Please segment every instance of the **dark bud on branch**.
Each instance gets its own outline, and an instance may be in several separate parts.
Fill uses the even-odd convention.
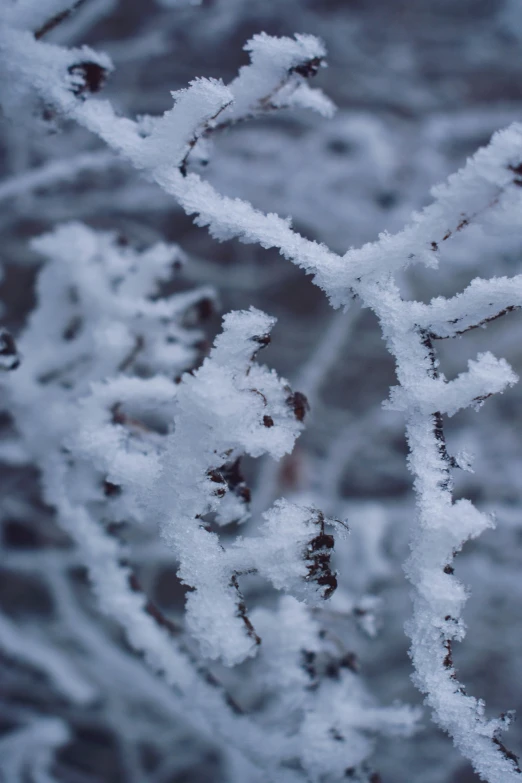
[[[251,338],[254,342],[258,343],[261,347],[262,348],[266,347],[271,342],[271,338],[269,334],[264,334],[266,335],[256,335]]]
[[[121,403],[115,403],[111,408],[111,420],[112,424],[125,425],[127,421],[127,417],[123,412],[121,408]]]
[[[15,370],[20,364],[20,359],[15,342],[11,334],[7,330],[3,329],[0,332],[0,369],[7,371]]]
[[[301,652],[301,665],[305,672],[307,673],[311,680],[315,680],[317,677],[317,670],[315,664],[316,656],[316,652],[303,649]]]
[[[207,472],[207,476],[208,476],[211,482],[219,484],[227,484],[224,478],[218,470],[212,469]],[[214,490],[213,494],[220,498],[224,497],[226,493],[226,487],[219,487]]]
[[[99,91],[105,83],[107,76],[107,70],[97,63],[90,61],[86,61],[72,65],[68,68],[68,72],[72,78],[70,88],[74,95],[78,97],[84,96],[88,93],[95,93]]]
[[[121,487],[107,480],[105,480],[103,484],[103,489],[105,497],[116,497],[121,494]]]
[[[309,544],[309,549],[312,551],[317,551],[321,549],[334,549],[334,537],[331,535],[322,533],[315,537]]]
[[[310,60],[292,68],[290,72],[294,72],[306,78],[314,77],[323,63],[323,58],[316,57]]]
[[[508,169],[513,172],[515,176],[513,179],[513,183],[519,187],[522,187],[522,163],[516,165],[512,165],[508,166]]]
[[[259,351],[269,345],[271,341],[271,338],[269,334],[265,334],[263,335],[255,335],[250,338],[253,342],[258,344],[258,347],[254,351],[251,357],[251,361],[254,361]],[[247,375],[249,371],[248,368]]]
[[[81,330],[83,322],[80,316],[74,316],[69,322],[62,334],[63,339],[66,341],[71,341],[77,337]]]
[[[228,489],[241,499],[245,504],[249,504],[251,499],[251,492],[246,483],[240,467],[240,457],[233,462],[224,464],[220,467],[218,471],[225,481],[228,487]]]
[[[297,391],[289,395],[286,399],[286,403],[293,411],[296,419],[301,422],[304,420],[306,414],[310,409],[308,401],[306,397],[303,393]]]
[[[358,673],[359,669],[359,663],[356,655],[352,652],[348,652],[340,659],[339,663],[340,667],[348,669],[354,673]]]
[[[188,307],[183,317],[182,324],[185,327],[190,327],[195,326],[209,319],[214,313],[214,302],[210,297],[206,296]]]
[[[337,587],[337,580],[335,572],[332,571],[331,560],[331,556],[334,546],[334,537],[324,532],[325,519],[323,513],[318,511],[316,522],[320,527],[320,533],[309,541],[304,554],[307,565],[308,573],[306,577],[306,581],[312,581],[323,588],[322,596],[326,601],[334,593]]]
[[[330,598],[337,588],[338,584],[336,576],[331,570],[330,555],[325,553],[319,553],[310,559],[311,563],[308,567],[308,580],[314,581],[319,585],[324,588],[323,598],[326,600]]]
[[[208,297],[204,297],[195,305],[197,313],[198,319],[201,321],[205,321],[213,315],[214,311],[214,303],[212,299]]]
[[[224,478],[218,470],[212,469],[207,472],[207,474],[212,482],[221,484],[225,483],[225,479]]]
[[[303,649],[299,652],[301,657],[300,665],[307,674],[312,682],[312,687],[317,688],[323,680],[339,680],[343,675],[343,670],[348,670],[355,674],[359,672],[359,665],[356,655],[352,652],[347,652],[341,655],[333,654],[329,649],[321,649],[319,652]]]

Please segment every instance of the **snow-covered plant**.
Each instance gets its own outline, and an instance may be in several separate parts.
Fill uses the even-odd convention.
[[[367,763],[373,744],[371,737],[375,732],[393,737],[411,735],[417,711],[401,705],[382,708],[370,699],[361,681],[357,657],[343,646],[336,636],[321,625],[320,616],[311,617],[303,604],[288,596],[281,599],[277,613],[259,608],[253,614],[253,619],[263,638],[263,645],[258,664],[259,695],[268,698],[267,719],[285,735],[294,721],[299,727],[293,738],[296,753],[311,780],[367,780],[371,783],[380,779]]]
[[[410,450],[409,465],[414,475],[418,501],[418,522],[407,571],[414,588],[414,617],[409,626],[416,683],[425,693],[437,719],[483,778],[492,782],[518,779],[520,771],[515,755],[507,750],[499,737],[511,718],[486,719],[483,702],[467,695],[457,679],[451,656],[452,640],[462,640],[466,631],[461,617],[467,591],[454,575],[452,561],[465,543],[492,525],[492,520],[466,500],[453,501],[451,470],[468,464],[447,454],[442,415],[451,416],[464,407],[479,407],[485,400],[518,380],[506,361],[485,352],[469,363],[469,371],[450,381],[440,372],[434,348],[435,340],[454,337],[490,322],[522,305],[521,276],[474,280],[462,293],[450,299],[440,297],[427,304],[403,299],[393,275],[414,262],[436,266],[439,245],[476,223],[486,231],[518,231],[517,216],[520,206],[520,148],[522,129],[517,125],[500,134],[445,186],[435,189],[435,203],[402,232],[394,236],[383,235],[378,242],[338,257],[325,248],[294,234],[288,225],[282,226],[274,216],[261,216],[246,204],[237,204],[231,219],[232,202],[224,198],[210,204],[204,199],[198,206],[199,222],[209,224],[212,232],[220,236],[220,207],[226,234],[276,247],[309,272],[335,305],[348,305],[354,293],[377,314],[390,351],[395,358],[399,385],[393,389],[388,407],[405,412]]]
[[[266,343],[273,320],[256,310],[231,313],[204,364],[177,384],[167,369],[174,357],[161,337],[152,367],[138,369],[147,340],[156,340],[161,300],[146,303],[130,330],[125,311],[106,327],[102,313],[87,340],[93,365],[86,373],[82,358],[56,365],[37,346],[35,326],[19,342],[21,356],[31,357],[13,376],[12,408],[26,445],[42,471],[47,501],[56,507],[64,527],[80,545],[103,607],[123,624],[134,648],[144,651],[149,663],[181,688],[188,670],[193,683],[199,682],[190,657],[181,648],[175,665],[168,664],[164,633],[148,621],[156,619],[138,588],[113,536],[100,532],[99,511],[112,506],[110,522],[127,519],[147,525],[158,520],[162,536],[179,558],[181,579],[194,590],[188,596],[188,626],[207,656],[233,664],[250,657],[263,634],[282,656],[261,654],[251,665],[265,667],[267,684],[283,696],[273,709],[276,724],[290,707],[297,725],[274,752],[268,774],[313,780],[369,777],[364,765],[369,749],[360,731],[380,725],[381,715],[353,685],[351,658],[335,665],[335,677],[315,688],[335,655],[298,599],[328,598],[336,583],[329,556],[332,543],[323,512],[284,500],[275,505],[256,534],[222,545],[218,526],[244,518],[246,497],[237,459],[267,453],[278,458],[290,450],[299,431],[304,405],[276,376],[255,362],[257,351]],[[328,117],[333,108],[323,94],[309,88],[306,80],[324,63],[324,47],[315,37],[275,38],[260,33],[245,45],[252,60],[229,85],[201,77],[173,95],[175,105],[161,117],[120,117],[109,102],[93,98],[112,66],[109,59],[89,49],[67,49],[40,40],[72,5],[46,2],[47,23],[28,0],[1,12],[0,56],[7,75],[1,99],[6,114],[22,104],[60,120],[75,120],[163,189],[218,240],[236,239],[276,250],[310,274],[335,307],[348,308],[354,296],[375,313],[396,366],[397,381],[386,407],[404,413],[418,508],[407,573],[413,587],[414,614],[408,626],[415,681],[440,724],[483,779],[493,783],[519,780],[518,760],[500,739],[512,717],[486,718],[484,701],[467,695],[453,666],[452,643],[464,639],[463,609],[468,593],[454,573],[453,559],[466,543],[493,525],[491,519],[467,500],[454,500],[451,471],[470,468],[467,457],[449,455],[443,417],[482,403],[518,380],[506,361],[483,352],[454,380],[442,374],[435,349],[437,341],[458,337],[522,306],[522,275],[473,280],[460,295],[423,302],[402,297],[399,277],[405,269],[419,263],[435,269],[442,248],[471,233],[520,235],[518,224],[522,195],[521,125],[500,133],[445,185],[433,190],[434,202],[400,232],[340,255],[294,231],[290,219],[262,213],[245,201],[224,196],[196,171],[209,156],[211,139],[230,125],[285,107],[310,108]],[[281,629],[266,609],[247,614],[237,577],[254,572],[291,595],[280,602]],[[41,383],[58,387],[64,409],[70,399],[79,428],[51,408],[45,426],[52,448],[31,436],[42,429],[35,393]],[[82,341],[83,313],[77,321],[72,301],[66,319],[50,337]],[[405,729],[411,719],[383,711],[383,723]],[[268,762],[245,741],[239,750],[261,767]],[[341,706],[345,697],[356,705],[351,713]],[[249,722],[244,737],[256,734]],[[221,732],[230,737],[228,722]]]
[[[451,656],[452,640],[462,640],[466,629],[461,617],[467,591],[454,575],[452,561],[465,543],[492,525],[491,518],[477,510],[469,500],[453,501],[450,469],[467,466],[466,461],[449,456],[444,442],[443,415],[451,416],[464,407],[480,407],[484,400],[518,380],[506,361],[485,352],[469,363],[469,371],[450,381],[440,372],[434,348],[434,341],[454,337],[490,322],[522,305],[521,276],[474,280],[462,293],[450,299],[440,297],[427,304],[403,299],[393,275],[414,262],[435,266],[440,245],[476,223],[486,231],[518,231],[517,216],[520,206],[520,147],[522,128],[515,126],[500,134],[458,174],[434,191],[435,203],[402,232],[394,236],[383,235],[378,242],[338,257],[326,249],[295,234],[287,224],[283,227],[274,216],[261,216],[246,204],[236,202],[233,218],[230,213],[234,203],[224,198],[208,203],[204,198],[198,206],[199,222],[209,224],[212,232],[220,236],[220,208],[226,234],[274,246],[312,274],[334,305],[347,305],[354,294],[377,314],[390,351],[395,358],[399,385],[393,389],[388,407],[405,412],[410,450],[409,465],[414,475],[418,501],[418,523],[407,571],[414,588],[414,617],[409,625],[416,682],[425,693],[437,719],[486,781],[517,780],[520,772],[515,755],[507,750],[499,737],[511,718],[486,719],[483,702],[467,695],[457,680]]]
[[[324,534],[324,516],[319,522],[313,509],[296,509],[282,502],[270,514],[260,538],[241,540],[229,551],[224,550],[216,533],[207,528],[202,520],[210,511],[215,511],[217,525],[244,519],[247,489],[241,478],[238,461],[245,453],[254,458],[266,453],[277,459],[290,451],[301,428],[303,415],[289,386],[272,372],[254,361],[259,350],[269,343],[274,320],[259,311],[234,312],[225,317],[223,334],[219,335],[209,356],[192,376],[184,376],[178,392],[174,431],[168,442],[161,469],[146,504],[159,520],[163,538],[180,558],[180,579],[195,589],[187,598],[188,625],[201,640],[208,657],[220,657],[231,665],[253,653],[259,639],[247,615],[238,584],[238,576],[243,573],[257,572],[268,578],[277,588],[298,593],[300,597],[329,597],[336,585],[327,550],[333,547],[333,537]]]
[[[211,527],[245,519],[250,494],[238,466],[243,453],[255,457],[267,452],[277,459],[289,451],[302,428],[307,400],[254,359],[268,343],[275,320],[256,310],[229,313],[210,355],[194,370],[202,333],[189,325],[208,309],[213,298],[210,290],[162,296],[160,288],[180,263],[180,250],[161,244],[139,253],[117,236],[72,223],[34,241],[34,248],[47,257],[37,287],[38,305],[18,343],[22,364],[6,384],[7,406],[22,437],[25,459],[40,468],[45,501],[55,509],[60,525],[76,544],[103,611],[122,626],[129,642],[184,700],[191,698],[190,713],[208,735],[216,730],[239,774],[282,776],[278,770],[295,758],[313,781],[326,772],[338,780],[348,766],[363,781],[372,744],[366,732],[410,733],[417,715],[408,708],[376,708],[355,676],[351,658],[323,650],[323,631],[303,606],[290,603],[284,611],[303,624],[303,640],[292,633],[292,665],[298,675],[302,695],[293,694],[295,717],[284,727],[282,720],[287,708],[278,683],[262,674],[268,662],[287,678],[285,642],[269,641],[257,664],[261,695],[269,705],[260,726],[248,719],[217,678],[205,669],[198,652],[184,639],[182,628],[165,617],[144,593],[133,567],[132,531],[159,527],[179,566],[179,578],[188,586],[187,627],[200,640],[202,654],[234,664],[255,653],[262,637],[249,617],[237,577],[255,572],[276,587],[315,607],[334,592],[337,582],[330,558],[335,538],[324,529],[328,523],[344,531],[344,523],[326,519],[320,511],[280,500],[268,514],[258,534],[223,546]],[[341,679],[343,687],[323,686],[319,672],[311,677],[310,657],[324,655],[327,681]],[[317,753],[309,747],[312,714],[322,726]],[[281,737],[275,749],[274,728],[262,727],[275,709]],[[10,624],[4,626],[10,652],[22,645]],[[262,627],[279,624],[278,613],[264,611]],[[364,718],[364,708],[379,718],[374,722]],[[331,714],[333,694],[339,701],[338,712]],[[344,741],[349,751],[331,754]],[[48,667],[58,676],[51,652]],[[312,678],[314,698],[306,695]]]

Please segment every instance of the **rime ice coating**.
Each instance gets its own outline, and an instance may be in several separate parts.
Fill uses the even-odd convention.
[[[160,287],[184,257],[177,246],[158,244],[140,253],[115,233],[95,232],[82,224],[70,223],[34,241],[34,248],[46,258],[37,285],[37,305],[18,343],[25,360],[4,385],[7,406],[14,418],[27,455],[40,470],[45,501],[55,509],[59,524],[77,546],[102,611],[122,626],[130,646],[142,655],[149,668],[163,677],[186,720],[206,736],[221,738],[231,765],[237,764],[239,776],[261,782],[266,773],[272,777],[288,750],[282,742],[279,756],[268,759],[255,749],[274,742],[273,737],[233,711],[219,682],[202,674],[202,664],[187,652],[186,645],[157,620],[133,573],[125,547],[111,531],[121,522],[139,527],[147,522],[142,499],[158,477],[175,412],[176,395],[180,387],[177,379],[199,359],[200,330],[186,325],[192,321],[200,303],[214,296],[209,288],[171,296],[157,296]],[[68,699],[84,704],[97,697],[80,675],[34,635],[22,633],[0,616],[0,647],[9,654],[29,643],[31,650],[20,650],[19,657],[44,671]],[[37,722],[27,736],[20,731],[20,740],[34,742],[36,770],[44,774],[47,762],[39,752],[39,743],[51,753],[67,740],[65,722],[55,722],[62,732],[60,742],[47,741],[48,723]],[[5,758],[17,758],[15,736],[2,748]]]
[[[180,560],[179,575],[184,582],[195,589],[187,597],[187,624],[203,645],[204,654],[212,658],[220,657],[230,666],[255,653],[258,638],[246,615],[237,580],[238,573],[258,568],[256,561],[240,563],[234,568],[216,533],[210,532],[201,518],[210,511],[218,511],[228,491],[223,469],[245,454],[256,458],[266,453],[277,459],[290,452],[303,427],[287,401],[290,391],[286,382],[254,360],[260,349],[269,342],[274,320],[256,309],[231,313],[224,317],[223,331],[217,338],[209,356],[193,375],[184,375],[178,390],[175,430],[170,437],[159,477],[147,502],[157,509],[163,539],[173,548]]]
[[[299,780],[287,767],[298,753],[309,780],[319,783],[326,773],[341,780],[343,760],[361,766],[374,747],[369,734],[412,734],[419,714],[405,707],[380,708],[372,703],[356,674],[354,658],[327,639],[303,602],[317,605],[333,592],[336,582],[330,559],[334,541],[329,529],[346,530],[342,522],[325,519],[319,510],[278,500],[254,537],[240,538],[225,551],[216,533],[207,532],[201,515],[212,509],[221,525],[246,514],[245,491],[238,464],[238,455],[271,453],[276,459],[289,451],[302,429],[306,406],[276,374],[254,360],[266,343],[276,320],[255,309],[228,314],[211,353],[198,370],[183,374],[196,361],[200,331],[186,326],[213,294],[208,288],[168,297],[157,294],[183,256],[177,247],[160,244],[139,253],[115,234],[96,232],[80,224],[67,224],[33,242],[46,261],[39,276],[36,308],[19,341],[24,361],[4,385],[27,454],[41,470],[45,501],[55,508],[59,523],[75,543],[103,612],[120,624],[131,647],[142,655],[150,670],[161,675],[184,718],[206,737],[219,737],[231,771],[230,781]],[[119,521],[139,527],[159,520],[166,540],[179,556],[182,578],[196,590],[189,597],[188,624],[207,654],[233,664],[258,650],[253,688],[272,703],[269,726],[245,715],[184,641],[182,629],[160,615],[141,590],[125,547],[112,531]],[[83,705],[99,697],[87,680],[55,651],[32,634],[22,632],[0,615],[0,644],[4,651],[45,671],[65,698]],[[274,612],[262,611],[251,620],[240,594],[239,577],[253,570],[289,595]],[[67,725],[59,720],[54,744],[46,723],[39,722],[19,738],[34,742],[36,769],[44,769],[58,746],[67,741]],[[10,737],[5,756],[17,759],[17,736]],[[66,595],[62,582],[56,577],[55,588]],[[347,745],[340,750],[338,733],[342,732]],[[281,689],[280,677],[290,682]]]
[[[0,53],[10,77],[3,99],[8,107],[36,95],[56,110],[98,134],[113,149],[151,177],[219,240],[234,238],[276,249],[309,273],[335,306],[347,306],[354,294],[377,314],[389,349],[396,361],[399,387],[392,392],[391,403],[404,411],[418,506],[418,521],[407,572],[414,588],[414,616],[408,627],[416,683],[424,693],[438,723],[447,731],[481,777],[492,783],[510,783],[521,779],[517,761],[499,739],[509,720],[485,718],[483,702],[467,696],[456,678],[451,651],[452,641],[464,638],[461,614],[467,592],[452,573],[451,560],[462,546],[492,523],[468,501],[452,502],[451,471],[456,463],[446,449],[442,417],[464,407],[477,405],[514,382],[515,376],[506,363],[485,352],[470,364],[469,371],[448,384],[438,370],[434,341],[480,326],[522,305],[519,275],[512,280],[476,280],[460,295],[449,300],[439,297],[427,305],[403,300],[392,275],[414,262],[436,267],[441,246],[476,223],[491,232],[518,235],[522,202],[522,126],[517,123],[499,134],[443,186],[433,190],[434,202],[397,235],[382,234],[378,240],[340,256],[292,231],[290,220],[263,214],[244,201],[222,197],[211,185],[187,170],[188,154],[199,138],[209,132],[230,107],[230,121],[258,113],[264,70],[267,105],[277,103],[292,82],[287,80],[274,92],[274,70],[283,67],[292,78],[307,78],[320,63],[322,51],[310,36],[278,41],[259,35],[249,44],[253,62],[228,89],[212,81],[194,83],[177,100],[187,104],[187,116],[180,117],[179,136],[172,122],[177,109],[148,125],[167,156],[159,161],[141,124],[117,116],[109,103],[88,98],[79,89],[75,67],[88,59],[108,71],[109,60],[87,49],[68,50],[34,41],[24,18],[16,19],[18,5],[11,14],[3,14]],[[236,661],[250,653],[251,638],[241,625],[245,618],[233,617],[236,586],[226,586],[217,539],[190,520],[178,525],[173,517],[161,517],[165,535],[182,553],[182,572],[189,580],[194,573],[199,587],[191,596],[191,623],[212,654]],[[210,584],[222,587],[218,607],[232,641],[222,639],[210,613]],[[233,426],[231,430],[232,451],[240,446],[261,452],[266,445],[254,428],[240,444]],[[324,101],[300,86],[289,97],[313,108],[325,109]],[[277,454],[283,447],[289,434],[284,428],[265,443]],[[191,539],[200,543],[205,574],[188,550]],[[229,382],[230,393],[238,400],[241,416],[246,389]],[[123,344],[124,337],[117,328],[109,337],[114,351]],[[192,479],[203,489],[202,465],[196,460]],[[192,421],[205,435],[204,416],[201,411]],[[249,103],[244,86],[252,88],[255,99]],[[210,627],[200,625],[197,618],[209,619]],[[174,469],[182,470],[170,453]]]

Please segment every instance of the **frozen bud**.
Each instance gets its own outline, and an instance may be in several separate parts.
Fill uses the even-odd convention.
[[[3,329],[0,332],[0,369],[8,371],[16,369],[20,364],[20,359],[15,342],[11,334],[7,330]]]
[[[99,91],[103,86],[107,77],[107,69],[93,61],[86,61],[72,65],[67,69],[70,75],[71,91],[78,97],[83,96],[87,93],[94,93]]]

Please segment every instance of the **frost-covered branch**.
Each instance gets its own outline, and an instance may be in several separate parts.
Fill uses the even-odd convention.
[[[207,289],[166,296],[160,292],[184,259],[177,247],[160,244],[138,253],[118,235],[95,232],[80,224],[68,224],[34,242],[34,248],[47,258],[37,284],[38,305],[19,341],[22,362],[6,381],[7,406],[22,438],[25,457],[39,467],[46,504],[54,509],[60,526],[74,543],[104,614],[122,627],[128,643],[170,687],[177,709],[202,736],[222,742],[233,780],[281,780],[292,760],[298,759],[303,772],[290,779],[318,781],[325,770],[335,774],[343,756],[337,752],[335,763],[327,762],[342,730],[359,781],[367,780],[364,764],[372,748],[369,733],[412,733],[418,715],[407,708],[376,708],[346,669],[353,667],[352,657],[328,653],[328,674],[314,675],[314,696],[308,696],[310,664],[300,651],[294,657],[294,668],[303,682],[301,695],[294,703],[294,720],[286,725],[279,706],[268,723],[251,717],[204,661],[186,634],[184,624],[170,618],[149,598],[137,572],[132,550],[121,531],[153,530],[159,522],[163,538],[172,547],[180,578],[189,586],[187,624],[207,656],[235,664],[255,652],[260,633],[242,598],[240,580],[251,572],[301,601],[317,606],[332,594],[337,584],[331,558],[335,540],[327,525],[344,532],[345,523],[327,519],[316,509],[280,501],[265,515],[265,522],[253,535],[220,541],[219,527],[247,517],[249,492],[240,470],[240,456],[270,454],[277,459],[290,450],[302,429],[307,402],[273,372],[255,362],[257,354],[267,343],[275,320],[254,309],[229,314],[209,356],[201,363],[201,332],[195,327],[212,306],[213,292]],[[60,655],[44,644],[17,658],[46,672],[71,701],[90,697],[88,685],[72,667],[60,669]],[[15,567],[47,572],[62,615],[75,617],[59,572],[60,555],[51,559],[14,559]],[[268,634],[255,661],[261,697],[274,706],[280,699],[277,682],[264,681],[263,669],[281,655]],[[32,628],[20,634],[0,616],[3,649],[12,656],[37,632]],[[293,602],[311,651],[323,636],[304,604]],[[79,617],[77,635],[91,650],[100,643],[102,660],[117,658]],[[311,753],[308,744],[312,707],[324,725],[322,747]],[[334,696],[350,704],[330,716]],[[345,684],[341,690],[327,683],[338,678],[336,672]],[[64,559],[63,569],[76,562]]]
[[[225,551],[216,533],[207,528],[202,518],[213,511],[219,525],[244,519],[246,490],[239,471],[239,459],[245,454],[256,458],[266,453],[277,459],[290,452],[302,426],[301,410],[295,408],[295,397],[287,383],[254,361],[259,350],[269,343],[274,320],[259,311],[253,310],[226,315],[223,333],[218,337],[210,355],[193,375],[184,375],[178,390],[176,428],[169,441],[161,472],[154,489],[146,499],[159,516],[163,538],[180,557],[180,579],[195,589],[187,598],[187,624],[201,641],[208,657],[221,657],[231,665],[252,654],[260,641],[246,613],[237,578],[241,573],[256,572],[263,574],[278,588],[304,595],[307,583],[326,598],[337,586],[329,565],[327,549],[333,547],[333,537],[324,535],[324,520],[313,521],[316,512],[281,504],[271,513],[259,539],[248,539],[238,543],[232,551]],[[194,443],[201,444],[198,452],[194,452]]]
[[[29,774],[36,780],[46,783],[54,783],[58,779],[49,771],[53,764],[55,752],[68,741],[69,737],[66,725],[58,718],[47,717],[33,721],[0,739],[0,770],[6,780],[19,780]],[[28,748],[32,749],[29,754]]]
[[[44,639],[39,639],[37,633],[25,632],[5,616],[0,615],[0,647],[4,654],[19,661],[29,664],[42,671],[55,682],[56,686],[68,699],[79,704],[87,704],[95,698],[96,693],[89,683],[71,665],[64,654],[50,646]]]
[[[209,227],[211,234],[220,240],[238,237],[244,242],[257,243],[266,248],[273,247],[314,275],[318,284],[332,292],[343,266],[342,258],[317,242],[306,239],[291,229],[290,221],[272,214],[265,215],[245,202],[221,196],[211,185],[195,174],[184,175],[183,164],[194,144],[234,101],[234,90],[215,80],[196,79],[188,89],[175,93],[175,107],[157,119],[151,118],[137,122],[118,116],[109,102],[95,99],[83,100],[88,93],[98,92],[105,74],[112,68],[109,58],[86,48],[70,50],[36,41],[30,32],[4,26],[0,33],[0,55],[16,82],[23,84],[29,95],[36,95],[63,118],[73,119],[102,138],[114,151],[122,155],[178,200],[188,214],[197,214],[196,223]],[[311,36],[300,36],[295,40],[283,39],[284,47],[268,36],[258,36],[248,45],[257,58],[250,67],[252,76],[261,81],[269,95],[274,88],[274,73],[281,77],[291,68],[294,78],[302,80],[313,73],[324,54],[323,46]],[[243,101],[243,86],[250,72],[246,66],[235,84]],[[301,92],[301,96],[313,96],[306,104],[316,109],[315,92]],[[269,67],[269,78],[266,84],[264,71],[259,72],[259,65]],[[7,89],[1,100],[10,104],[13,98]],[[333,304],[339,305],[337,293]],[[290,47],[290,57],[284,52]]]
[[[207,226],[213,236],[221,240],[237,237],[243,241],[278,248],[281,253],[313,275],[314,281],[324,289],[335,307],[345,303],[362,278],[382,271],[395,272],[415,262],[435,266],[440,245],[476,221],[486,218],[490,226],[510,226],[504,203],[506,193],[510,204],[522,198],[513,196],[513,191],[520,190],[517,152],[521,130],[515,124],[472,160],[461,175],[435,191],[436,202],[415,219],[414,223],[395,236],[384,235],[377,241],[339,257],[322,245],[304,238],[292,230],[289,221],[272,214],[264,215],[246,202],[221,196],[212,186],[195,174],[183,175],[187,154],[218,117],[239,103],[238,113],[246,116],[244,86],[252,80],[270,95],[274,87],[274,74],[292,73],[302,78],[311,75],[324,56],[323,46],[310,36],[282,40],[282,45],[268,36],[257,36],[247,46],[252,54],[252,64],[243,68],[237,80],[227,87],[214,80],[197,79],[187,90],[176,93],[174,108],[158,119],[150,119],[137,123],[117,116],[108,102],[93,99],[73,101],[71,92],[79,97],[98,90],[100,85],[82,72],[71,83],[71,69],[88,61],[107,72],[111,66],[107,58],[87,50],[67,50],[32,40],[30,33],[5,28],[0,49],[15,76],[63,115],[75,119],[96,134],[139,169],[143,169],[168,193],[175,196],[187,213],[196,215],[198,225]],[[45,81],[35,75],[37,68],[46,75]],[[306,105],[316,109],[316,100],[310,99]],[[259,100],[256,93],[253,100],[254,112]],[[463,213],[463,198],[467,206]]]
[[[419,327],[429,332],[431,339],[444,339],[457,336],[476,328],[485,326],[494,320],[522,306],[522,274],[511,277],[493,278],[489,280],[476,279],[461,293],[450,299],[439,297],[431,301],[429,305],[416,304],[415,320]]]
[[[72,181],[83,172],[104,171],[108,167],[121,165],[120,160],[110,153],[105,151],[85,153],[72,158],[58,161],[53,161],[42,166],[4,180],[0,185],[0,201],[5,201],[13,197],[43,188],[47,188],[60,183]]]
[[[151,484],[159,468],[160,453],[172,414],[178,375],[197,359],[198,329],[183,327],[183,322],[198,304],[212,296],[208,289],[156,299],[157,287],[171,276],[173,265],[181,263],[178,248],[161,244],[139,254],[112,234],[99,234],[74,223],[38,240],[34,246],[49,259],[39,279],[39,306],[21,339],[22,364],[7,386],[9,406],[31,456],[40,468],[46,502],[56,509],[60,524],[78,547],[103,611],[122,626],[132,647],[143,654],[151,668],[162,675],[188,709],[196,725],[210,737],[215,730],[214,719],[221,721],[220,735],[234,736],[237,719],[218,680],[204,677],[188,653],[148,609],[148,597],[134,585],[126,548],[111,532],[112,524],[142,523],[143,517],[137,498]],[[240,733],[242,745],[237,751],[245,762],[253,754],[248,725]],[[250,774],[265,763],[258,759]],[[11,636],[3,644],[15,645]]]
[[[453,501],[451,471],[458,463],[447,451],[442,417],[476,404],[515,383],[516,377],[505,361],[484,352],[456,379],[448,382],[439,370],[433,340],[452,337],[487,323],[520,306],[520,279],[475,280],[463,293],[449,300],[435,299],[428,305],[403,300],[393,275],[417,262],[436,268],[441,247],[479,225],[486,231],[518,235],[522,199],[522,125],[516,124],[498,135],[443,186],[433,190],[434,202],[403,230],[340,256],[292,231],[290,220],[263,214],[244,201],[223,197],[196,173],[189,173],[190,152],[216,129],[269,108],[292,103],[326,111],[326,102],[297,81],[311,75],[325,55],[321,44],[309,36],[278,40],[258,35],[248,45],[253,60],[230,86],[200,78],[174,96],[175,106],[162,117],[135,121],[117,116],[110,104],[89,97],[100,88],[111,67],[108,58],[86,49],[67,50],[34,40],[34,28],[15,27],[7,17],[0,38],[0,56],[18,90],[4,89],[3,103],[8,109],[22,99],[37,99],[62,117],[78,121],[163,188],[219,240],[235,238],[275,249],[312,275],[334,306],[348,306],[354,294],[378,316],[389,350],[395,360],[399,386],[391,392],[390,406],[404,411],[418,506],[418,521],[406,572],[414,588],[414,615],[409,627],[416,684],[424,692],[437,720],[482,777],[492,783],[520,780],[518,761],[499,739],[509,719],[486,719],[483,702],[466,695],[453,667],[452,642],[464,639],[463,609],[467,592],[453,573],[453,559],[464,544],[491,526],[491,520],[466,500]],[[108,410],[105,381],[91,394],[96,413],[115,439],[91,444],[89,458],[111,486],[120,487],[124,474],[131,477],[128,509],[139,518],[144,485],[154,488],[149,500],[155,505],[164,537],[180,557],[182,579],[196,590],[188,598],[189,624],[209,653],[233,664],[250,654],[256,639],[239,593],[238,570],[230,565],[237,550],[252,559],[252,566],[278,586],[295,588],[291,575],[277,572],[278,543],[271,537],[278,522],[272,511],[263,532],[276,562],[264,563],[251,540],[224,551],[215,532],[207,530],[202,516],[213,510],[219,517],[232,495],[226,491],[227,479],[240,453],[282,455],[298,434],[279,379],[253,363],[252,341],[260,345],[271,324],[263,314],[242,312],[230,316],[212,354],[193,376],[184,376],[176,394],[179,415],[165,454],[149,460],[151,435],[114,401]],[[308,542],[306,573],[326,575],[329,536],[322,530]],[[122,373],[143,354],[138,334],[133,344],[115,328],[108,351],[119,355]],[[67,363],[40,375],[40,383],[69,380],[79,365]],[[304,543],[316,523],[294,508],[290,516]],[[206,448],[195,456],[188,447],[194,431]],[[138,441],[131,460],[121,454],[121,440],[133,444]],[[307,767],[313,780],[321,777],[314,753]],[[78,510],[53,489],[69,516]],[[103,462],[108,444],[119,459]],[[88,529],[84,510],[76,527]],[[50,488],[60,473],[56,468],[47,480]],[[140,480],[142,495],[138,499],[133,482]],[[305,577],[303,563],[294,576]],[[218,595],[220,618],[213,602]]]

